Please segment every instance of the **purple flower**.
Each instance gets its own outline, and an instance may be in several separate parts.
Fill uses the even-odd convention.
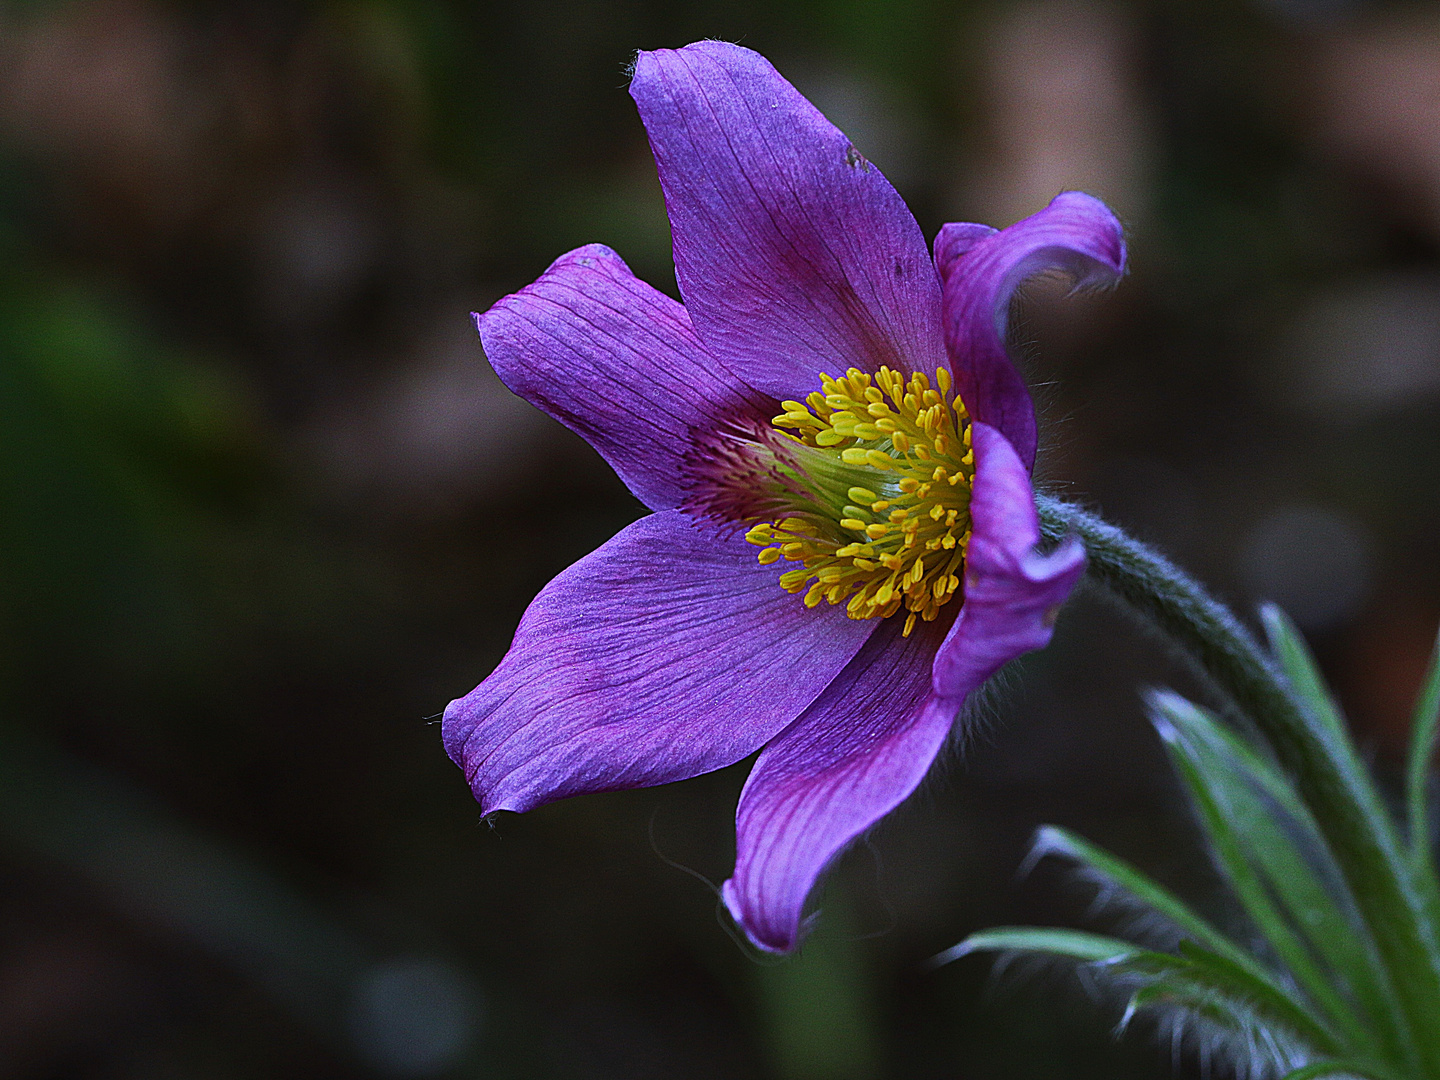
[[[683,306],[635,278],[612,250],[593,244],[560,257],[537,281],[476,318],[487,356],[509,388],[586,438],[652,511],[546,585],[525,614],[508,654],[486,681],[446,710],[443,737],[485,812],[526,810],[571,795],[660,784],[721,768],[761,750],[738,803],[736,872],[722,889],[729,911],[757,945],[780,953],[796,947],[806,898],[827,862],[914,791],[940,750],[966,697],[1009,659],[1047,644],[1056,611],[1084,570],[1083,547],[1073,539],[1042,555],[1030,478],[1037,440],[1032,402],[1003,345],[1008,299],[1026,276],[1059,265],[1084,282],[1114,280],[1125,265],[1121,227],[1100,201],[1073,191],[1004,231],[960,223],[942,228],[932,260],[916,222],[887,180],[758,53],[711,41],[639,55],[631,90],[649,134],[668,208]]]

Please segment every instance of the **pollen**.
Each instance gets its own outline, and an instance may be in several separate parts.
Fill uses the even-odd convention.
[[[874,376],[852,368],[841,378],[820,375],[821,388],[802,401],[785,401],[772,423],[781,438],[789,495],[784,513],[751,526],[745,539],[761,548],[758,561],[767,566],[783,561],[797,565],[780,576],[781,587],[803,595],[806,606],[843,604],[851,619],[885,618],[905,612],[904,634],[908,636],[918,620],[933,621],[959,591],[971,532],[969,505],[975,473],[969,416],[946,369],[904,376],[883,366]]]

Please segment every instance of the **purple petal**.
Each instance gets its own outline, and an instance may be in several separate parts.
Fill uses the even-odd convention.
[[[557,259],[535,283],[505,298],[475,318],[487,356],[506,386],[588,440],[643,502],[655,510],[677,507],[685,495],[684,457],[691,448],[691,429],[708,427],[727,415],[765,414],[765,407],[754,404],[755,395],[712,361],[700,345],[683,306],[633,276],[622,260],[603,245],[587,245]]]
[[[985,424],[973,424],[976,471],[970,511],[974,530],[967,554],[962,611],[935,659],[933,688],[938,696],[957,704],[1009,660],[1048,644],[1057,611],[1081,576],[1086,563],[1083,544],[1074,536],[1046,555],[1035,551],[1040,535],[1029,476],[1016,451],[1002,434]]]
[[[734,875],[722,888],[730,913],[758,946],[774,952],[788,952],[798,944],[804,902],[821,871],[847,844],[913,793],[943,745],[957,711],[954,705],[939,702],[930,692],[931,665],[945,623],[921,623],[908,639],[901,636],[902,619],[885,620],[841,674],[795,723],[773,740],[760,755],[742,793],[737,814],[737,862]]]
[[[840,374],[850,366],[873,372],[883,363],[902,371],[932,370],[944,362],[939,283],[921,232],[905,204],[881,173],[759,54],[733,45],[706,40],[680,50],[640,53],[631,87],[655,155],[671,223],[678,283],[697,332],[709,351],[748,383],[779,398],[799,398],[818,387],[818,372]]]
[[[981,240],[998,232],[995,227],[976,223],[947,223],[942,226],[934,241],[934,263],[942,281],[948,278],[955,262]]]
[[[975,231],[984,226],[947,225],[937,239],[937,265],[944,280],[944,329],[957,389],[972,418],[994,427],[1012,443],[1028,470],[1033,467],[1036,448],[1036,424],[1033,404],[1024,382],[1009,357],[1004,340],[1009,304],[1017,285],[1034,274],[1053,267],[1066,270],[1076,278],[1076,288],[1113,280],[1123,273],[1126,255],[1122,227],[1112,212],[1096,198],[1079,192],[1065,192],[1055,198],[1045,209],[1001,231],[982,236]]]
[[[781,590],[776,568],[758,565],[754,547],[739,539],[724,540],[678,511],[664,511],[636,522],[546,585],[526,612],[509,652],[489,678],[446,709],[443,731],[447,752],[463,769],[484,812],[528,809],[578,793],[648,786],[681,779],[729,765],[753,752],[803,711],[855,654],[874,626],[848,619],[841,607],[805,608],[801,597]]]

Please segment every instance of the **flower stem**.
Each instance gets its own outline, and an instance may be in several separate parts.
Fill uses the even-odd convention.
[[[1057,499],[1037,494],[1043,534],[1054,541],[1071,534],[1080,536],[1089,554],[1089,576],[1179,645],[1202,674],[1251,720],[1295,782],[1327,838],[1400,991],[1410,1028],[1429,1067],[1440,1068],[1440,1039],[1436,1038],[1434,1019],[1440,999],[1436,928],[1426,924],[1397,832],[1346,737],[1313,718],[1272,657],[1233,613],[1169,560],[1084,509]]]

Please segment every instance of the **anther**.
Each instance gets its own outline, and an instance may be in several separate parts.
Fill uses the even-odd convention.
[[[746,532],[746,540],[758,546],[762,566],[785,560],[801,565],[780,575],[780,586],[793,593],[803,593],[806,606],[843,603],[852,618],[877,618],[906,611],[904,633],[909,634],[919,620],[932,621],[955,592],[969,537],[968,503],[973,467],[970,426],[963,402],[951,399],[953,380],[947,370],[905,376],[885,366],[872,375],[851,367],[838,379],[822,373],[820,387],[801,401],[786,399],[772,423],[782,448],[792,444],[801,452],[794,459],[780,458],[753,474],[762,486],[772,477],[784,486],[783,497],[794,501],[793,515],[778,522],[761,522]],[[926,556],[933,552],[951,552],[930,557],[941,562],[927,571]],[[806,459],[807,452],[829,459]],[[844,477],[850,470],[860,482]]]

